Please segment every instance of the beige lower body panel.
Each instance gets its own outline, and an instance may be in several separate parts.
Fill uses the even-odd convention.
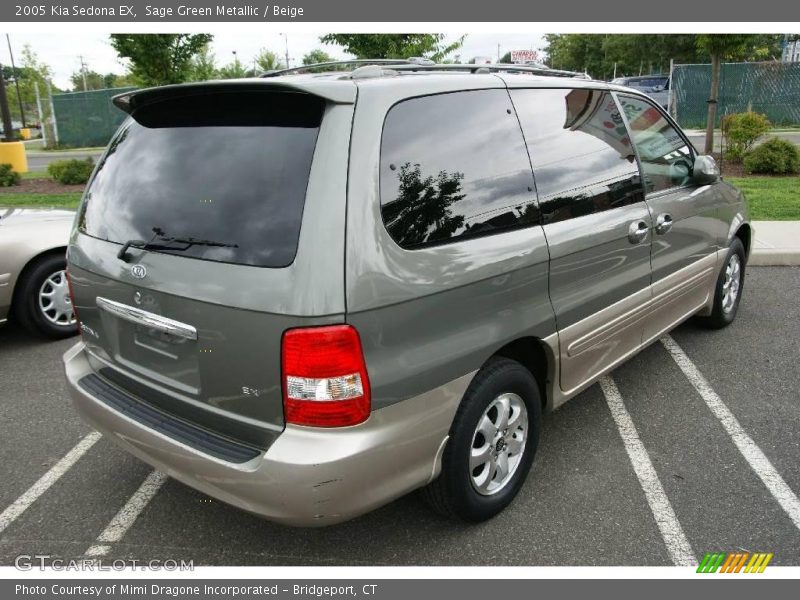
[[[694,314],[707,312],[713,301],[715,286],[720,267],[720,252],[714,252],[603,310],[544,339],[555,358],[549,379],[552,408],[556,408],[591,385],[597,380],[662,335]]]
[[[160,471],[219,500],[284,524],[303,526],[320,526],[338,523],[365,513],[430,482],[439,473],[441,457],[456,410],[474,374],[470,373],[424,394],[373,412],[365,423],[348,428],[326,429],[287,425],[284,431],[266,451],[246,463],[234,464],[212,457],[147,427],[115,410],[82,389],[77,382],[92,371],[80,342],[63,356],[72,401],[82,418],[108,439]]]

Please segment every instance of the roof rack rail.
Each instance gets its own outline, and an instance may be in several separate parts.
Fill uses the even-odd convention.
[[[500,72],[523,73],[555,77],[583,78],[587,79],[591,78],[584,73],[552,69],[542,65],[523,65],[504,63],[480,64],[439,64],[427,59],[414,57],[409,59],[359,59],[324,62],[272,71],[259,75],[263,78],[280,76],[303,72],[316,69],[352,65],[356,67],[373,66],[390,66],[392,71],[398,72],[409,71],[460,71],[472,73],[493,73]]]
[[[368,65],[386,65],[409,64],[417,64],[410,62],[416,59],[353,59],[351,60],[331,61],[269,71],[261,74],[260,78],[266,78],[279,76],[302,72],[316,69],[349,65],[361,66]]]
[[[491,64],[434,64],[430,65],[408,64],[393,65],[392,69],[398,71],[461,71],[473,73],[486,73],[507,72],[532,74],[555,77],[588,78],[584,73],[551,69],[545,66],[522,65],[502,63],[493,63]]]

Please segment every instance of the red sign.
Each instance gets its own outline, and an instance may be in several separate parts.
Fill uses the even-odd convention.
[[[538,51],[534,50],[515,50],[511,52],[511,62],[515,64],[524,64],[532,62],[538,62]]]

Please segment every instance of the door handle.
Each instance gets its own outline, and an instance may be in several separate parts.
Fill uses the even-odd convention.
[[[673,221],[671,215],[664,213],[657,217],[655,229],[655,232],[660,235],[665,234],[670,231],[673,225]]]
[[[641,243],[647,237],[648,227],[647,223],[642,220],[631,223],[628,230],[628,238],[630,243],[635,244]]]

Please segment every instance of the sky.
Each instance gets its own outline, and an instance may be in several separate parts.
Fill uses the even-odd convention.
[[[22,48],[26,44],[30,44],[40,60],[50,66],[54,73],[53,82],[59,89],[71,89],[71,74],[80,70],[81,56],[89,69],[104,74],[110,72],[121,74],[126,71],[110,44],[108,35],[91,30],[81,34],[17,32],[10,35],[15,60],[19,66]],[[210,25],[209,32],[215,35],[212,48],[219,66],[232,61],[234,50],[242,63],[250,62],[262,47],[284,56],[286,40],[282,34],[270,32],[260,34],[247,32],[217,31]],[[458,53],[464,63],[477,56],[487,56],[497,58],[499,43],[501,55],[510,50],[539,49],[544,45],[543,35],[539,33],[504,33],[490,34],[481,32],[468,34],[463,47]],[[324,45],[319,42],[319,37],[323,32],[288,33],[288,43],[291,66],[301,63],[303,55],[316,48],[321,48],[336,58],[347,58],[340,47]],[[0,62],[10,64],[7,44],[0,42]],[[450,35],[447,39],[451,40],[457,37]]]

